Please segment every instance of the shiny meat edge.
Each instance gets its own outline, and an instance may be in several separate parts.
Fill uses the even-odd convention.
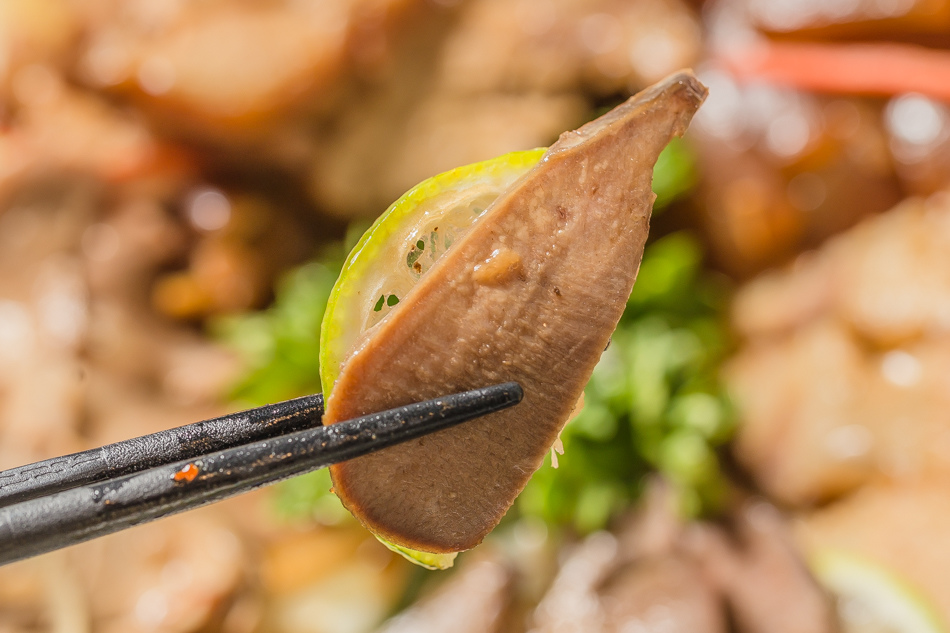
[[[497,200],[470,232],[436,263],[426,276],[348,357],[328,399],[324,424],[479,385],[514,379],[523,385],[526,396],[521,406],[467,423],[460,427],[331,468],[335,490],[347,508],[370,530],[396,545],[433,553],[459,552],[477,545],[497,524],[530,478],[567,420],[622,313],[635,279],[647,235],[653,200],[652,169],[659,154],[673,136],[682,135],[707,91],[690,72],[681,72],[641,92],[611,112],[573,132],[565,132],[536,166]]]

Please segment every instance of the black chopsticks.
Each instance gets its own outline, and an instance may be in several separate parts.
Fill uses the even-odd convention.
[[[0,471],[0,506],[21,501],[179,461],[195,458],[201,455],[318,426],[324,412],[322,394],[315,394],[195,423],[77,453]]]
[[[505,383],[421,402],[324,427],[319,424],[323,411],[322,396],[310,396],[222,417],[87,451],[0,472],[0,565],[87,540],[182,511],[198,507],[287,478],[380,450],[517,404],[524,395],[518,383]]]

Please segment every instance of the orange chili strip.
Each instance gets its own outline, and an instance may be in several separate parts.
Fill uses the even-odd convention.
[[[950,102],[950,52],[911,45],[888,43],[844,44],[770,42],[745,54],[724,56],[721,61],[740,79],[761,79],[810,91],[883,96],[914,92]]]

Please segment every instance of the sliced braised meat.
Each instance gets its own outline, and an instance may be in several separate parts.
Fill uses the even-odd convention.
[[[570,414],[621,315],[635,279],[647,235],[652,202],[652,167],[670,138],[682,134],[707,91],[691,73],[680,73],[638,94],[624,104],[578,130],[565,133],[533,170],[497,200],[482,219],[434,266],[406,298],[367,336],[346,362],[327,402],[326,424],[428,398],[508,380],[520,382],[527,396],[519,406],[426,438],[332,468],[335,489],[347,507],[371,530],[398,545],[431,552],[452,552],[474,547],[498,523],[556,438]]]

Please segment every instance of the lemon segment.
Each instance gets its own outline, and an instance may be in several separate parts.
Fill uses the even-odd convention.
[[[360,336],[384,318],[455,241],[462,237],[498,196],[539,162],[546,148],[514,152],[489,160],[457,168],[425,180],[398,199],[365,233],[349,255],[330,294],[321,328],[320,345],[320,372],[324,397],[328,398],[345,359],[353,350]],[[389,542],[377,535],[378,539],[391,550],[428,569],[445,569],[451,567],[457,554],[437,554],[413,550]]]
[[[352,350],[359,336],[388,314],[448,248],[464,234],[498,196],[539,161],[546,149],[514,152],[489,160],[457,168],[425,180],[398,199],[367,231],[351,252],[330,295],[321,329],[320,373],[324,396],[328,397],[345,358]]]
[[[936,611],[912,585],[889,570],[867,559],[845,552],[835,550],[822,552],[812,559],[812,568],[820,583],[835,595],[842,633],[947,633],[950,629],[940,619]]]

